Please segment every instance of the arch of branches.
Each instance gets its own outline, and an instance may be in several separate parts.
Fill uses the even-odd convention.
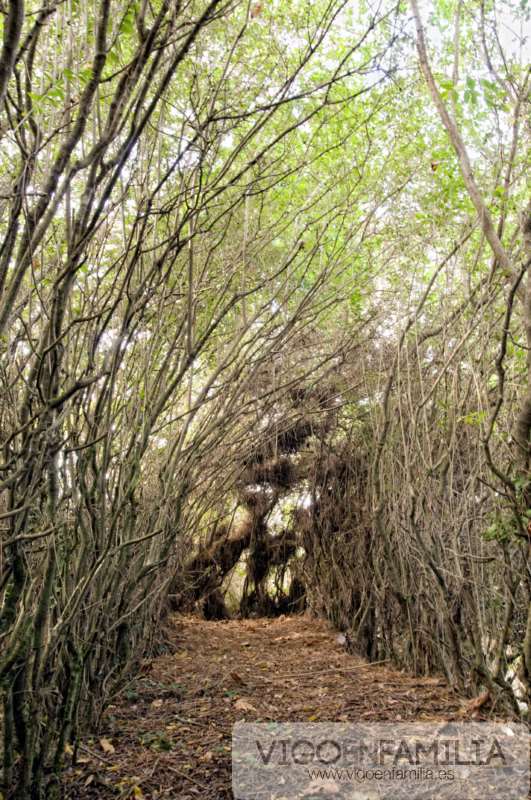
[[[159,623],[172,607],[200,606],[211,616],[224,614],[239,575],[238,614],[310,609],[333,620],[368,658],[385,657],[418,672],[442,671],[466,693],[486,686],[499,706],[517,715],[529,699],[531,664],[530,568],[531,286],[529,275],[531,224],[525,193],[529,72],[523,53],[527,9],[509,2],[444,0],[419,10],[416,2],[330,0],[262,3],[239,0],[12,0],[0,7],[0,669],[3,795],[21,800],[59,797],[61,769],[83,731],[97,724],[104,710],[157,640]]]

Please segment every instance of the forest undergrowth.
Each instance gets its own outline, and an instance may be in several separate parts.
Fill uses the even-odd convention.
[[[419,678],[381,663],[370,663],[347,652],[341,639],[330,625],[309,616],[286,616],[210,623],[197,617],[173,617],[165,628],[169,652],[143,664],[139,675],[109,708],[97,736],[84,739],[77,750],[77,763],[67,768],[67,797],[73,800],[125,799],[166,800],[231,800],[231,729],[237,721],[363,722],[400,721],[436,722],[496,719],[496,712],[482,696],[469,701],[457,695],[440,676]],[[333,796],[340,791],[329,782],[322,796]]]

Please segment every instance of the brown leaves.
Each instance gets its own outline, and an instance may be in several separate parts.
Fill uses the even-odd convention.
[[[148,682],[141,678],[133,687],[139,699],[133,706],[124,695],[113,709],[114,722],[105,739],[98,739],[98,753],[88,751],[92,762],[77,775],[71,774],[77,785],[71,796],[84,800],[94,796],[95,787],[111,785],[116,788],[120,782],[123,800],[141,800],[140,792],[150,800],[166,797],[224,797],[230,785],[230,734],[235,720],[330,721],[456,718],[461,704],[440,677],[421,678],[356,659],[337,647],[335,632],[325,624],[298,617],[272,620],[233,621],[224,625],[193,619],[182,621],[178,629],[179,653],[153,660]],[[333,781],[320,781],[313,792],[324,798],[338,796]],[[481,714],[482,696],[467,704],[471,714]],[[166,688],[179,682],[179,699],[171,702]],[[82,785],[88,779],[90,790]],[[203,787],[211,785],[210,795]]]
[[[472,716],[470,717],[475,718],[479,715],[479,710],[491,699],[489,690],[486,690],[479,695],[468,702],[466,704],[462,712],[467,716]]]
[[[252,5],[250,12],[250,16],[252,20],[259,16],[262,12],[263,8],[263,4],[259,2],[257,2]]]
[[[243,698],[241,698],[235,701],[234,708],[240,711],[252,711],[256,712],[257,710],[249,701]]]
[[[238,673],[234,671],[233,670],[230,674],[231,679],[237,684],[242,687],[246,685],[245,681],[244,681]]]
[[[109,739],[105,738],[101,738],[99,742],[101,749],[107,754],[115,754],[115,748]]]
[[[335,781],[327,780],[313,780],[303,792],[302,797],[314,796],[317,794],[320,796],[333,796],[339,794],[340,790],[340,786]]]

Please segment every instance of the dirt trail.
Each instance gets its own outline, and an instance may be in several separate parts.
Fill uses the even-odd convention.
[[[347,653],[328,624],[305,617],[215,622],[176,617],[169,626],[173,652],[151,661],[117,703],[109,709],[103,730],[93,740],[88,740],[79,751],[81,763],[69,769],[67,796],[73,800],[119,798],[190,800],[225,800],[232,797],[230,759],[232,725],[237,721],[349,721],[453,719],[460,714],[464,704],[440,679],[413,677],[380,664],[371,665]]]

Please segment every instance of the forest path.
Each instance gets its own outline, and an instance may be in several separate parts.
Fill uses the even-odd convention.
[[[140,675],[107,714],[103,730],[80,748],[81,763],[67,771],[67,797],[73,800],[119,798],[190,800],[228,800],[231,796],[231,731],[235,721],[352,721],[453,719],[462,712],[463,703],[441,679],[413,677],[382,664],[370,664],[348,653],[337,640],[337,634],[327,623],[302,616],[220,622],[209,622],[195,618],[176,617],[170,621],[169,632],[172,652],[146,663]]]

